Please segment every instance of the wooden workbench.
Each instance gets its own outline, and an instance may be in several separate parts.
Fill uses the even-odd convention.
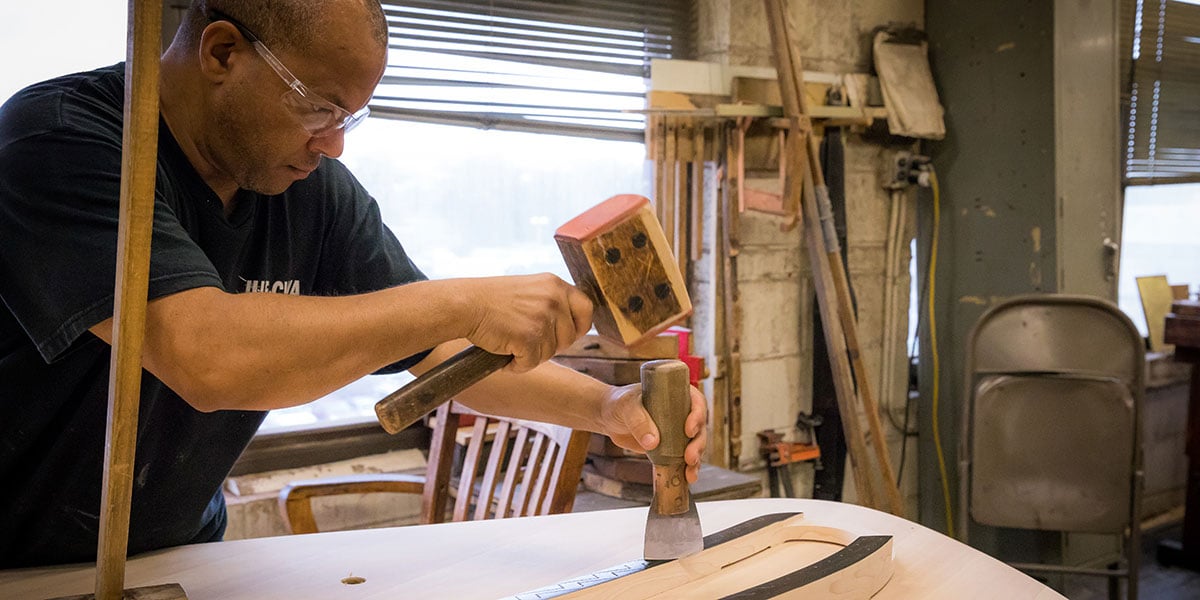
[[[529,591],[640,558],[646,509],[625,509],[527,518],[275,537],[179,547],[138,556],[129,560],[126,581],[130,587],[178,581],[192,600],[265,600],[270,599],[499,598]],[[978,551],[927,528],[881,512],[849,504],[803,499],[744,499],[699,504],[705,535],[764,514],[801,511],[814,523],[833,526],[863,534],[894,535],[895,574],[875,599],[995,598],[1058,599],[1060,595],[1031,578]],[[0,572],[0,598],[32,599],[90,592],[94,583],[92,564]],[[340,581],[351,575],[364,578],[364,583],[348,586]]]

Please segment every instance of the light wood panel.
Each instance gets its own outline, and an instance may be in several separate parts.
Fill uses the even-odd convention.
[[[565,596],[563,600],[629,600],[659,598],[721,598],[768,584],[838,553],[860,537],[841,529],[811,525],[799,514],[698,553]],[[861,559],[826,574],[795,585],[786,595],[798,595],[815,600],[833,598],[869,598],[885,585],[893,571],[892,544],[884,535],[879,541],[887,540]]]
[[[350,600],[407,598],[495,599],[538,588],[641,558],[646,508],[610,511],[279,537],[188,546],[135,557],[128,562],[127,584],[140,586],[176,581],[183,585],[191,599],[258,600],[277,598],[340,598]],[[763,514],[801,511],[811,523],[844,529],[857,535],[893,535],[894,575],[874,599],[1058,599],[1062,597],[1026,575],[959,542],[917,524],[861,506],[803,499],[752,499],[698,504],[704,532],[715,532]],[[81,593],[91,589],[94,566],[80,565],[17,571],[0,571],[0,598],[40,598]],[[349,575],[366,580],[354,586],[341,583]]]

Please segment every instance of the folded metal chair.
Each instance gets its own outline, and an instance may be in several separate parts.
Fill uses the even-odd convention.
[[[1136,600],[1140,545],[1139,522],[1143,477],[1141,442],[1141,415],[1144,391],[1144,342],[1132,322],[1115,305],[1095,298],[1063,295],[1037,295],[1012,298],[983,313],[968,338],[964,400],[959,451],[959,538],[967,543],[971,522],[994,527],[1119,535],[1122,549],[1115,570],[1034,563],[1012,563],[1020,570],[1109,576],[1111,594],[1115,595],[1119,579],[1127,579],[1127,599]]]

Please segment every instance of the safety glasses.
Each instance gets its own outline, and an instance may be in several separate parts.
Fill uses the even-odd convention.
[[[235,19],[219,11],[209,9],[209,22],[224,21],[232,23],[289,88],[281,97],[281,101],[297,118],[301,126],[313,136],[320,137],[328,135],[339,129],[348,132],[362,122],[369,114],[369,108],[365,107],[353,113],[320,96],[305,86],[265,45],[258,37]]]

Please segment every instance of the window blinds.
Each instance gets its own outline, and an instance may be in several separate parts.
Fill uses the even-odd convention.
[[[1129,185],[1200,182],[1200,0],[1122,0],[1120,35],[1124,84],[1122,101],[1126,117],[1125,182]]]
[[[627,111],[643,109],[651,58],[685,57],[691,2],[684,0],[649,2],[641,0],[426,0],[382,1],[389,24],[389,65],[371,103],[372,116],[489,128],[642,141],[645,115]]]

